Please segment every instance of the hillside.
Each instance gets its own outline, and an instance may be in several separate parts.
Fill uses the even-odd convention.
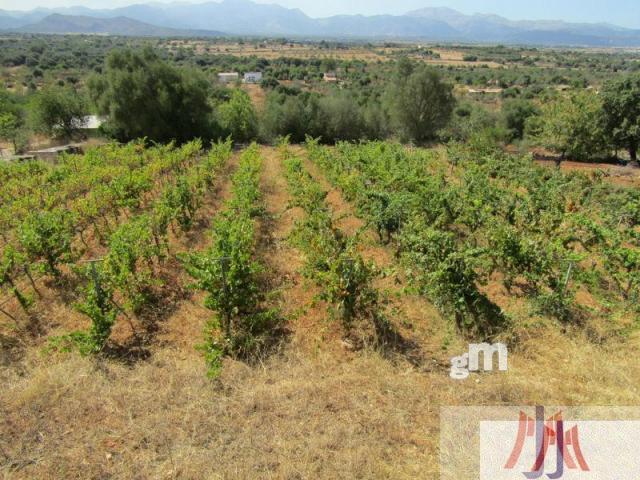
[[[33,24],[21,27],[18,31],[25,33],[64,34],[97,34],[131,36],[149,36],[160,37],[205,35],[210,36],[219,36],[224,34],[217,32],[207,32],[191,30],[183,30],[153,25],[121,16],[114,18],[98,18],[86,16],[76,16],[56,14],[52,14]]]
[[[290,9],[274,4],[259,4],[246,0],[224,0],[219,3],[213,2],[194,4],[143,4],[111,9],[92,9],[85,7],[73,7],[54,9],[38,9],[27,12],[0,11],[0,28],[11,29],[20,28],[24,31],[44,33],[71,31],[79,32],[144,31],[143,35],[163,34],[160,27],[169,29],[214,31],[245,35],[285,35],[306,37],[423,39],[441,41],[551,45],[601,46],[640,46],[640,31],[606,24],[581,24],[559,21],[511,20],[495,15],[480,14],[466,15],[449,8],[425,8],[402,15],[342,15],[325,18],[311,18],[298,9]],[[145,23],[144,27],[130,25],[131,20]],[[64,21],[57,17],[51,18],[50,14],[63,15]],[[118,27],[118,22],[125,22],[124,26]],[[177,34],[169,30],[168,36]]]

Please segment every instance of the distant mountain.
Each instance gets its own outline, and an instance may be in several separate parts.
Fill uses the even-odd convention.
[[[107,18],[100,18],[76,15],[52,14],[35,23],[18,28],[18,31],[26,33],[65,34],[96,34],[130,36],[147,36],[164,37],[181,36],[212,35],[223,35],[218,32],[205,32],[193,30],[183,30],[156,26],[125,17]]]
[[[457,30],[459,40],[476,42],[495,42],[519,44],[562,45],[606,46],[640,46],[640,30],[627,29],[609,24],[591,24],[571,23],[553,20],[533,21],[529,20],[513,21],[497,15],[485,14],[466,15],[449,8],[425,8],[407,13],[406,16],[415,18],[444,21]]]
[[[404,39],[460,42],[581,46],[640,46],[640,31],[607,24],[581,24],[558,21],[514,21],[495,15],[480,14],[466,15],[449,8],[427,8],[410,12],[402,16],[384,15],[369,16],[355,15],[344,15],[318,19],[310,18],[298,9],[289,9],[278,5],[256,4],[249,0],[222,0],[221,2],[156,4],[141,4],[112,9],[90,9],[82,6],[53,9],[39,8],[28,12],[0,11],[0,29],[36,32],[63,32],[67,28],[75,28],[71,17],[79,17],[74,31],[78,33],[130,32],[133,36],[135,31],[154,32],[143,35],[163,35],[163,29],[177,30],[185,34],[199,32],[225,32],[229,34],[264,36],[290,36],[314,38]],[[105,23],[91,23],[89,18],[100,19]],[[130,21],[137,21],[144,25],[132,25]],[[176,31],[165,35],[177,35]]]

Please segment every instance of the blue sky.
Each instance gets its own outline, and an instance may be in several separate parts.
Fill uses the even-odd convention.
[[[315,17],[327,16],[337,14],[353,14],[358,13],[368,15],[385,13],[394,14],[401,14],[411,10],[429,6],[447,6],[468,13],[495,13],[513,19],[560,19],[568,21],[589,22],[607,22],[629,27],[640,28],[640,0],[465,0],[257,0],[261,3],[275,3],[292,8],[299,8],[309,15]],[[113,7],[136,3],[145,3],[147,0],[0,0],[0,8],[22,10],[40,6],[50,7],[59,6],[82,5],[92,7]]]

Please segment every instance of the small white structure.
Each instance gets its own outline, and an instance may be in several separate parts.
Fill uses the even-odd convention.
[[[325,72],[323,78],[325,82],[336,82],[338,81],[337,74],[334,72]]]
[[[101,116],[93,115],[88,115],[83,118],[83,128],[87,130],[96,130],[100,128],[106,120],[106,118]]]
[[[220,73],[218,74],[218,78],[219,82],[224,83],[231,83],[236,82],[239,80],[239,76],[238,72],[223,72],[225,73]]]
[[[73,120],[74,127],[81,130],[90,131],[94,131],[99,129],[105,122],[108,118],[95,115],[88,115],[83,117],[78,118]]]
[[[262,80],[262,76],[263,78],[262,72],[248,72],[244,74],[244,82],[247,83],[260,83]]]

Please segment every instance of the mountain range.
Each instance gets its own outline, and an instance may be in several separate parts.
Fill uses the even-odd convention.
[[[570,23],[562,21],[515,21],[491,14],[466,15],[449,8],[426,8],[399,15],[342,15],[316,19],[308,16],[298,9],[289,9],[278,5],[256,4],[249,0],[225,0],[196,4],[175,3],[171,4],[141,4],[111,9],[92,9],[82,6],[51,9],[39,8],[29,11],[14,11],[0,10],[0,30],[34,33],[77,33],[152,36],[219,36],[224,32],[229,35],[266,36],[285,36],[311,38],[423,40],[453,42],[521,44],[549,46],[590,46],[595,47],[640,46],[640,31],[603,23],[593,24]]]

